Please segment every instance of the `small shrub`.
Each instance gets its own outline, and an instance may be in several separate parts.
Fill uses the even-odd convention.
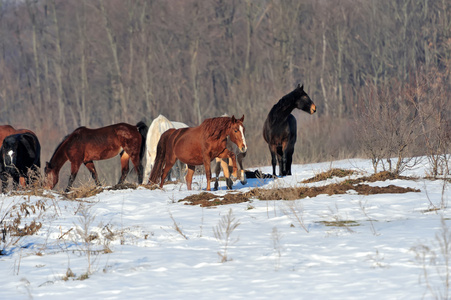
[[[217,240],[222,244],[223,248],[222,252],[220,251],[217,252],[219,256],[222,263],[230,260],[228,256],[228,247],[238,242],[238,238],[232,240],[231,236],[233,232],[240,224],[240,222],[235,220],[232,209],[228,209],[230,210],[226,216],[222,216],[218,224],[213,229],[214,235]]]

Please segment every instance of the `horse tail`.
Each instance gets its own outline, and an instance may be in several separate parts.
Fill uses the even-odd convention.
[[[141,135],[142,140],[140,150],[140,160],[141,162],[143,158],[145,153],[146,144],[146,140],[148,129],[149,129],[147,125],[142,121],[141,121],[136,124],[136,125]]]
[[[171,134],[176,130],[172,128],[164,132],[161,136],[159,141],[157,145],[157,151],[153,167],[150,174],[149,181],[153,183],[158,184],[162,174],[164,166],[165,166],[165,156],[167,145],[168,140],[171,135]]]

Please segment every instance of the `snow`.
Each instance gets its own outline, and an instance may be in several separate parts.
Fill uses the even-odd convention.
[[[34,219],[44,224],[37,234],[20,239],[18,243],[7,248],[6,255],[0,256],[0,268],[3,272],[0,278],[1,299],[156,299],[409,299],[434,298],[433,292],[447,292],[445,283],[440,279],[439,272],[447,269],[442,261],[438,239],[442,231],[450,225],[447,208],[432,210],[449,201],[450,188],[443,180],[407,180],[401,179],[370,183],[375,186],[395,185],[420,189],[419,193],[360,195],[353,191],[340,195],[324,195],[292,201],[261,201],[253,198],[252,202],[206,208],[188,205],[177,201],[206,189],[205,176],[197,176],[193,191],[187,191],[185,184],[168,184],[161,190],[137,189],[106,191],[86,199],[68,200],[53,191],[54,199],[40,196],[14,196],[6,194],[1,195],[0,219],[13,203],[45,201],[47,210],[34,213],[22,220],[23,224]],[[341,181],[346,178],[334,178],[304,185],[300,182],[332,167],[357,170],[368,176],[373,171],[369,160],[354,159],[317,164],[293,165],[293,176],[266,180],[249,179],[247,186],[235,181],[233,192],[244,192],[256,187],[264,188],[324,185]],[[224,254],[224,241],[216,238],[214,232],[230,212],[238,226],[231,233],[226,253],[228,260],[222,263],[218,252]],[[423,245],[437,253],[436,265],[422,265],[416,258],[414,248]],[[424,177],[427,167],[425,159],[422,165],[403,174]],[[98,236],[89,243],[85,243],[80,236],[83,227],[89,235]],[[220,195],[226,195],[225,182],[221,182],[221,190],[211,192]],[[427,271],[430,289],[421,276]],[[326,226],[335,221],[348,226]],[[261,172],[270,173],[271,167],[261,167]],[[63,280],[70,268],[74,276]],[[80,279],[89,269],[91,273],[87,279]]]

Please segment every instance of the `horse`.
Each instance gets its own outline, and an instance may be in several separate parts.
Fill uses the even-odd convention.
[[[16,129],[10,125],[0,125],[0,148],[2,145],[2,143],[5,137],[15,134],[28,132],[29,133],[33,134],[35,133],[30,130],[26,129]]]
[[[211,175],[211,168],[210,164],[213,159],[217,157],[222,158],[232,158],[236,167],[236,161],[235,154],[227,149],[227,137],[238,146],[239,151],[243,153],[247,151],[247,145],[245,139],[245,129],[243,125],[244,115],[240,120],[233,117],[220,117],[205,119],[199,126],[177,129],[170,129],[163,133],[157,145],[157,153],[154,167],[151,172],[150,177],[150,181],[163,187],[165,178],[177,159],[188,165],[188,171],[185,178],[188,190],[191,190],[192,179],[196,165],[204,165],[207,179],[207,191],[210,191]]]
[[[226,158],[221,158],[217,157],[215,160],[215,172],[216,176],[215,180],[214,189],[217,190],[219,186],[219,175],[222,168],[226,182],[227,189],[232,189],[233,182],[230,178],[230,173],[233,169],[237,170],[236,166],[233,166],[232,159]],[[227,138],[226,148],[234,153],[240,169],[240,180],[243,185],[247,184],[247,180],[244,168],[243,167],[243,161],[245,157],[247,152],[241,153],[238,148],[238,147],[235,143],[231,142],[230,138]],[[236,178],[238,177],[236,170],[232,175]]]
[[[64,138],[62,142],[57,146],[49,162],[46,162],[46,166],[44,171],[47,184],[47,188],[53,189],[56,184],[57,184],[60,170],[66,161],[70,160],[71,166],[71,172],[65,192],[71,191],[70,190],[82,163],[85,165],[90,172],[97,186],[101,185],[99,180],[97,174],[93,161],[109,159],[120,154],[121,166],[121,175],[118,184],[122,184],[127,176],[129,169],[129,161],[130,159],[138,174],[138,183],[142,182],[143,171],[141,163],[144,152],[145,140],[147,129],[147,125],[142,122],[138,122],[136,126],[125,123],[119,123],[95,129],[91,129],[84,127],[80,127]]]
[[[14,186],[19,186],[21,176],[25,182],[20,183],[23,185],[30,184],[39,172],[40,166],[40,161],[41,147],[37,136],[33,133],[27,132],[10,135],[4,138],[0,151],[0,179],[2,183],[2,187],[3,191],[7,187],[8,181],[8,176],[12,177]]]
[[[298,85],[294,90],[281,98],[271,109],[264,123],[263,130],[263,136],[269,147],[274,176],[276,176],[276,169],[277,161],[279,164],[279,172],[280,176],[291,175],[292,157],[297,136],[297,123],[295,117],[290,113],[296,108],[311,114],[316,113],[316,106],[304,90],[302,86]]]
[[[153,167],[156,155],[158,142],[162,134],[169,129],[173,128],[178,129],[187,127],[189,126],[181,122],[169,121],[167,118],[160,114],[157,118],[154,119],[149,127],[146,138],[146,156],[145,154],[146,161],[144,171],[144,177],[143,185],[147,179],[148,180],[151,170]],[[178,167],[181,169],[181,166]]]

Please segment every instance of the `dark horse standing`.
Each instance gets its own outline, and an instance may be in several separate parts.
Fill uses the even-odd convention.
[[[66,192],[70,190],[82,163],[88,168],[97,186],[101,185],[100,184],[93,161],[108,159],[120,154],[121,162],[121,176],[119,180],[119,184],[123,183],[129,171],[129,159],[132,162],[138,174],[138,180],[141,184],[143,173],[141,161],[145,150],[145,139],[147,132],[147,125],[140,121],[136,126],[125,123],[120,123],[96,129],[91,129],[84,127],[79,127],[72,133],[63,139],[63,140],[57,147],[49,162],[46,163],[45,171],[44,171],[48,188],[52,188],[57,184],[60,170],[66,161],[69,160],[71,164],[71,173],[68,184],[65,190]]]
[[[25,179],[26,184],[30,184],[34,176],[35,176],[39,173],[40,163],[40,157],[41,147],[38,139],[34,133],[30,132],[16,134],[10,135],[4,138],[3,143],[0,149],[0,178],[2,182],[2,189],[5,189],[7,185],[8,176],[12,176],[15,187],[19,184],[21,177]]]
[[[297,134],[297,123],[295,117],[290,113],[296,108],[312,114],[316,112],[316,106],[305,92],[302,86],[298,85],[296,89],[281,98],[271,109],[264,124],[263,131],[263,136],[266,142],[268,143],[271,154],[273,173],[276,177],[276,166],[278,160],[279,166],[279,175],[282,176],[291,175],[292,156],[294,151],[294,146],[296,142]]]

